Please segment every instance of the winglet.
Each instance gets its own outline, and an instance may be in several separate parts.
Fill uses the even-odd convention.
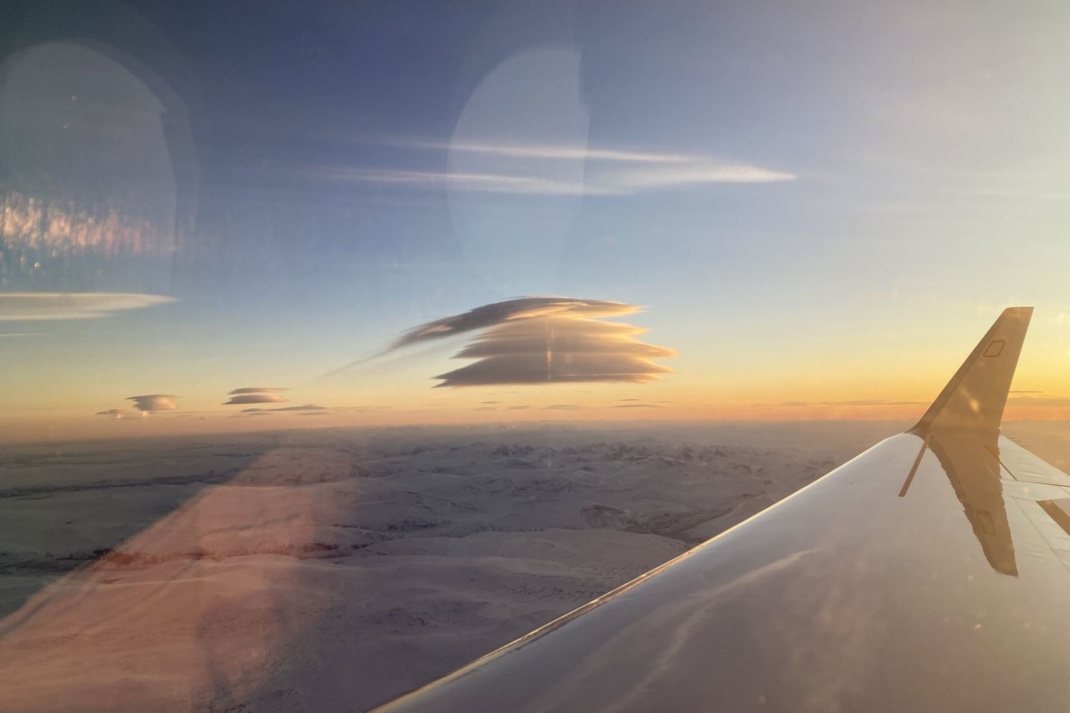
[[[1011,307],[1003,312],[920,420],[909,432],[924,436],[950,429],[998,432],[1014,372],[1033,311],[1033,307]]]

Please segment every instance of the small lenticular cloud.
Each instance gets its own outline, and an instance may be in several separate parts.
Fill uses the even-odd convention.
[[[99,412],[94,415],[101,416],[105,416],[117,420],[124,418],[127,414],[127,412],[121,409],[111,409]]]
[[[232,390],[228,392],[229,400],[223,403],[223,405],[243,405],[265,403],[280,403],[288,401],[279,394],[289,389],[278,387],[243,387]]]
[[[175,399],[180,398],[174,395],[156,394],[127,397],[126,400],[132,400],[136,409],[142,412],[149,412],[169,410],[176,410],[178,407]]]
[[[223,405],[241,405],[263,403],[278,403],[287,401],[283,397],[273,393],[256,393],[252,394],[244,394],[232,396],[229,400],[223,403]]]

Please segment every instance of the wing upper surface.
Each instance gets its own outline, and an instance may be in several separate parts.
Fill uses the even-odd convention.
[[[787,499],[673,561],[447,677],[386,706],[383,711],[786,711],[946,711],[1067,710],[1070,694],[1064,663],[1070,659],[1070,617],[1062,600],[1070,586],[1070,506],[1068,477],[985,426],[995,412],[983,402],[974,408],[954,394],[964,383],[975,400],[986,386],[968,366],[979,363],[1009,388],[1010,376],[984,355],[995,339],[991,330],[941,396],[954,403],[951,420],[932,409],[914,431],[890,438]],[[979,428],[962,407],[983,417]],[[996,394],[1000,415],[1007,395]],[[1002,350],[1021,348],[1003,338]]]

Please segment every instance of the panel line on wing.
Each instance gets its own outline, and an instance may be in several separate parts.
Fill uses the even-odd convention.
[[[998,448],[993,450],[993,454],[996,458],[999,464],[1014,481],[1020,482],[1019,478],[1016,476],[1002,460],[999,454]]]
[[[925,436],[923,442],[911,469],[898,495],[900,497],[905,497],[906,494],[919,467],[921,461],[929,445],[930,436]]]

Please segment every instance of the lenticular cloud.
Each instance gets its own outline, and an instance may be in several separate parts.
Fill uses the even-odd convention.
[[[176,402],[177,396],[164,394],[150,394],[127,397],[126,400],[133,401],[136,409],[142,412],[149,412],[171,410],[176,410],[178,407]]]
[[[539,296],[518,298],[481,306],[460,314],[433,321],[410,330],[392,344],[386,351],[393,351],[404,347],[468,332],[490,328],[507,322],[540,317],[563,316],[591,318],[621,316],[638,312],[640,307],[620,302],[597,300],[587,300],[562,297]]]
[[[675,357],[675,351],[645,343],[637,338],[647,330],[627,324],[604,320],[638,312],[640,307],[626,303],[558,297],[527,297],[482,306],[461,314],[434,321],[412,329],[392,344],[388,352],[408,346],[468,332],[478,332],[478,336],[453,357],[459,359],[474,359],[473,363],[437,376],[439,387],[477,386],[511,384],[618,382],[642,383],[654,380],[671,371],[653,360]]]
[[[278,387],[243,387],[231,390],[228,394],[229,398],[223,405],[242,405],[266,403],[278,403],[288,401],[280,393],[289,389]]]

